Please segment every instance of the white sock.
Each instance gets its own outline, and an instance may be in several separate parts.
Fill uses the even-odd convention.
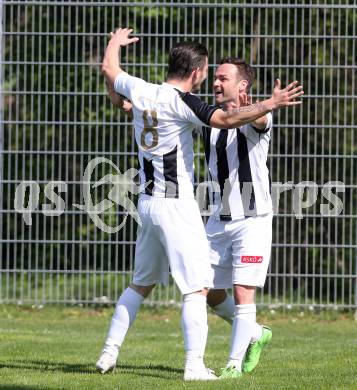
[[[129,328],[132,324],[143,301],[144,297],[131,288],[129,286],[121,295],[117,303],[108,334],[103,351],[108,353],[117,358],[119,348],[122,344]]]
[[[207,318],[206,298],[205,296],[195,293],[184,295],[182,311],[182,318],[181,322],[184,339],[186,355],[185,369],[199,369],[204,367],[203,359],[206,345],[208,331]]]
[[[233,296],[229,296],[227,295],[225,300],[221,303],[213,307],[211,307],[214,312],[219,316],[230,324],[232,325],[233,323],[234,317],[235,305]]]
[[[243,305],[236,305],[235,310],[235,314],[232,329],[231,348],[229,360],[227,365],[234,365],[237,369],[241,371],[242,367],[241,368],[243,359],[252,337],[252,328],[255,323],[256,315],[256,304],[245,304]]]
[[[253,326],[252,327],[252,334],[251,341],[249,342],[253,343],[260,339],[262,335],[263,330],[262,325],[259,324],[255,322]]]

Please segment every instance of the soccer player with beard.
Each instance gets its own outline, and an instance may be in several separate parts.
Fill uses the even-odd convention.
[[[192,132],[196,126],[214,126],[218,128],[236,127],[251,122],[277,108],[298,104],[295,100],[302,92],[295,82],[288,85],[285,89],[275,88],[271,98],[247,108],[227,111],[208,105],[190,93],[198,89],[206,77],[208,68],[208,54],[203,45],[194,42],[177,44],[170,52],[167,81],[160,85],[148,83],[121,70],[118,53],[121,48],[139,40],[129,37],[131,29],[118,29],[111,37],[104,56],[102,67],[110,97],[116,93],[122,95],[131,101],[133,118],[140,165],[140,178],[144,188],[138,203],[138,210],[142,223],[137,235],[133,281],[120,297],[115,310],[103,351],[96,365],[97,369],[104,374],[115,367],[120,347],[135,318],[141,304],[157,283],[168,283],[169,266],[173,277],[183,295],[182,326],[185,343],[186,358],[184,380],[211,380],[217,377],[204,365],[203,358],[207,335],[207,319],[206,304],[207,288],[212,287],[208,255],[208,246],[203,225],[193,191],[193,149]],[[119,97],[115,102],[127,112],[123,100]],[[187,106],[188,101],[192,109]]]
[[[272,239],[272,218],[273,214],[269,172],[267,166],[267,158],[272,127],[272,113],[268,114],[256,120],[229,132],[215,128],[207,129],[203,132],[207,163],[211,180],[219,186],[218,191],[213,193],[213,200],[216,210],[206,223],[206,232],[210,249],[210,259],[213,275],[213,288],[209,291],[207,302],[217,314],[232,324],[231,347],[227,365],[221,372],[220,378],[239,378],[243,372],[251,372],[258,363],[262,349],[269,343],[272,337],[271,329],[256,323],[255,291],[258,286],[263,288],[269,263]],[[214,80],[215,103],[225,110],[242,107],[249,103],[248,93],[254,81],[254,72],[251,66],[239,58],[227,58],[222,60],[215,73]],[[234,299],[226,294],[226,288],[233,288]]]

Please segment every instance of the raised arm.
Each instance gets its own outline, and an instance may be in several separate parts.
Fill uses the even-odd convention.
[[[101,69],[106,79],[107,83],[113,87],[116,76],[123,71],[120,65],[120,47],[126,46],[139,40],[137,37],[129,38],[129,36],[133,30],[126,28],[120,28],[111,33],[111,38],[106,48]]]
[[[302,86],[298,86],[298,81],[291,82],[286,88],[281,89],[281,84],[278,78],[275,83],[273,94],[269,99],[249,105],[244,107],[234,108],[230,110],[224,111],[220,109],[216,110],[211,116],[209,124],[214,127],[227,129],[234,128],[256,121],[259,118],[264,116],[268,113],[279,108],[301,104],[301,101],[296,101],[297,98],[304,94]]]

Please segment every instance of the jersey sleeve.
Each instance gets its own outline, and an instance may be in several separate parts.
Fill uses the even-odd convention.
[[[251,127],[258,133],[262,134],[267,133],[272,130],[272,113],[268,113],[267,116],[267,123],[265,129],[259,129],[257,128],[252,125]]]
[[[131,94],[133,90],[142,84],[145,84],[145,81],[139,78],[132,76],[125,72],[120,72],[115,79],[114,84],[114,90],[119,94],[125,97],[130,100],[132,100],[131,98]]]
[[[185,93],[176,89],[178,93],[180,98],[184,104],[181,105],[180,111],[184,118],[200,127],[205,125],[210,126],[210,120],[213,114],[220,107],[211,105],[203,101],[196,96],[190,93]]]

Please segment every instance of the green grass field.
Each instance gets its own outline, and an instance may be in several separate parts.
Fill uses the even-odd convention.
[[[184,353],[180,327],[180,310],[144,308],[140,313],[121,350],[119,367],[114,374],[100,375],[94,369],[94,364],[102,347],[113,309],[93,309],[54,307],[37,309],[9,306],[0,306],[0,389],[131,389],[254,389],[357,389],[357,326],[351,315],[333,314],[303,315],[299,312],[284,314],[266,312],[259,318],[273,327],[273,342],[266,350],[259,366],[255,372],[240,379],[216,382],[186,383],[182,382]],[[209,336],[206,354],[206,364],[217,371],[226,362],[231,327],[217,317],[209,315]]]

